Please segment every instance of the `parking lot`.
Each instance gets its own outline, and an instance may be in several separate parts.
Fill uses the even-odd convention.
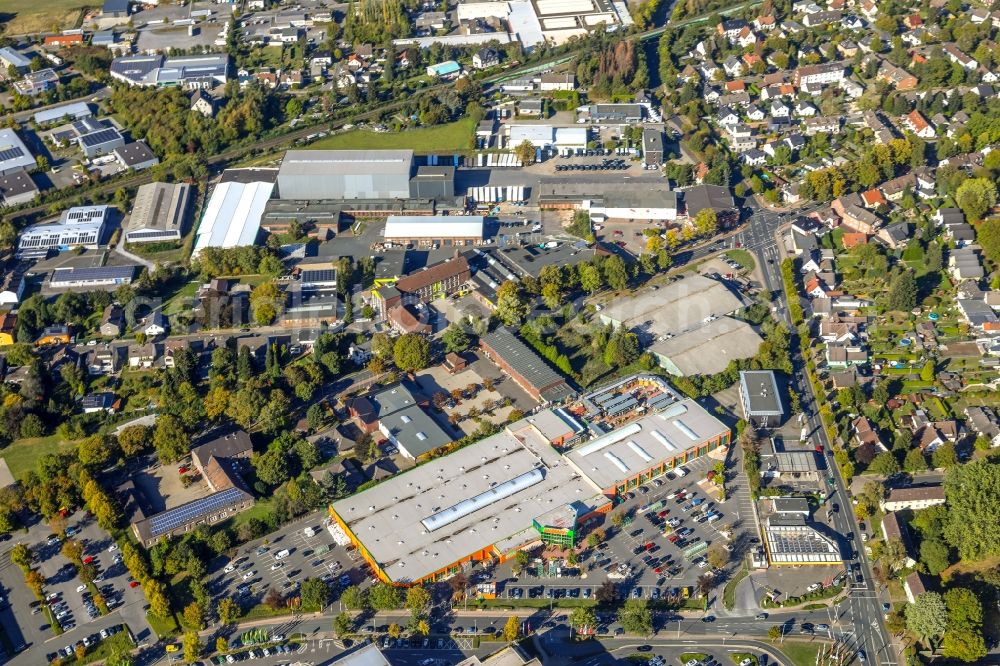
[[[519,577],[514,577],[509,564],[500,565],[494,573],[497,580],[508,580],[501,595],[516,598],[590,598],[606,580],[618,584],[620,592],[638,598],[655,599],[670,593],[676,588],[694,585],[698,577],[709,569],[703,552],[689,561],[683,554],[685,549],[698,548],[698,544],[728,543],[745,535],[756,538],[751,509],[738,492],[722,503],[706,491],[705,475],[718,461],[713,457],[705,456],[683,465],[688,473],[682,477],[661,477],[646,485],[646,492],[635,492],[612,511],[627,517],[621,529],[613,528],[609,519],[603,527],[609,538],[597,550],[584,552],[577,567],[568,567],[569,573],[558,572],[546,566],[539,577],[536,567],[530,564]],[[709,523],[705,516],[711,512],[718,512],[722,517]],[[664,530],[673,530],[676,534],[676,543],[667,539]],[[666,504],[653,510],[639,510],[662,501]],[[720,533],[730,529],[730,540]]]
[[[236,559],[220,558],[212,563],[209,589],[215,597],[236,597],[245,608],[261,602],[270,589],[277,589],[284,597],[297,590],[303,580],[311,578],[323,578],[333,587],[342,583],[357,584],[370,578],[364,570],[367,566],[356,552],[337,545],[323,523],[327,516],[322,512],[315,512],[267,537],[251,542],[241,548]],[[314,530],[313,536],[307,536],[304,530],[308,527]]]

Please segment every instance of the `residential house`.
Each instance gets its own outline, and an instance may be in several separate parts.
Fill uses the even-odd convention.
[[[851,425],[853,440],[856,446],[863,446],[867,445],[874,446],[884,452],[888,450],[882,441],[880,436],[866,416],[862,416],[855,419]]]
[[[933,138],[935,135],[935,129],[925,117],[916,108],[904,117],[904,125],[912,132],[918,136],[925,139]]]
[[[988,441],[991,447],[996,447],[1000,446],[1000,422],[995,411],[991,407],[983,406],[968,406],[964,411],[969,428],[979,437],[983,437]]]
[[[121,307],[115,304],[110,304],[104,309],[101,322],[99,329],[102,336],[109,337],[118,337],[124,331],[125,325],[125,320],[124,313]]]
[[[477,69],[485,69],[499,65],[500,61],[500,56],[497,50],[490,47],[485,47],[478,50],[473,56],[473,66]]]
[[[869,358],[867,350],[861,346],[838,343],[827,344],[826,351],[827,364],[832,368],[844,368],[866,364]]]
[[[881,503],[883,511],[919,510],[938,505],[944,504],[945,500],[944,488],[940,485],[897,488],[890,489],[887,497]]]
[[[128,359],[129,367],[140,369],[151,369],[160,355],[160,350],[159,345],[152,343],[144,344],[131,344],[128,348]]]

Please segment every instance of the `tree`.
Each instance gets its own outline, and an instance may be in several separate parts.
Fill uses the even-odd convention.
[[[585,262],[578,265],[578,270],[581,288],[588,293],[593,293],[599,290],[603,284],[600,271],[592,262]]]
[[[251,313],[256,324],[263,326],[271,323],[284,306],[284,297],[275,282],[265,282],[254,288],[250,296],[250,305]]]
[[[623,259],[617,255],[612,255],[605,260],[603,264],[604,277],[607,284],[614,290],[622,290],[628,285],[628,271]]]
[[[925,538],[920,542],[919,555],[920,562],[924,564],[929,574],[936,576],[946,569],[950,564],[949,548],[940,538]]]
[[[977,242],[983,247],[983,254],[995,264],[1000,264],[1000,218],[993,218],[985,220],[976,227],[976,234]]]
[[[161,462],[168,465],[178,460],[189,452],[189,439],[179,418],[171,414],[161,414],[157,420],[153,438],[153,443]]]
[[[446,330],[442,335],[442,341],[444,344],[446,352],[453,353],[462,353],[468,349],[470,342],[467,334],[461,325],[453,323]]]
[[[783,634],[782,626],[774,625],[768,628],[768,637],[772,642],[778,640]]]
[[[423,614],[430,606],[432,600],[431,595],[423,586],[415,586],[407,589],[405,606],[415,615]]]
[[[132,457],[144,451],[149,447],[150,435],[150,428],[142,425],[136,425],[127,427],[121,430],[117,436],[118,445],[125,457]]]
[[[569,625],[575,629],[580,630],[586,628],[593,628],[597,626],[597,620],[595,612],[592,607],[578,607],[573,610],[569,618]]]
[[[982,630],[983,620],[983,609],[980,601],[973,592],[966,588],[954,587],[945,592],[944,599],[948,612],[948,624],[942,642],[942,652],[944,656],[969,663],[979,661],[987,654]]]
[[[280,447],[273,447],[262,453],[254,453],[251,457],[251,463],[259,480],[271,486],[277,486],[287,481],[290,477],[287,451]]]
[[[918,448],[913,448],[907,452],[903,465],[904,472],[913,473],[923,471],[927,469],[927,464],[922,451]]]
[[[717,215],[713,208],[704,208],[695,215],[694,222],[695,229],[698,235],[704,237],[714,236],[717,233],[718,225]]]
[[[891,452],[882,452],[874,458],[869,467],[869,471],[873,473],[885,476],[889,476],[900,471],[899,463],[895,457]]]
[[[508,326],[520,326],[527,316],[529,311],[529,305],[519,282],[512,281],[506,281],[497,290],[495,313],[501,322]]]
[[[524,140],[515,148],[514,153],[516,157],[520,160],[523,165],[529,165],[534,162],[536,154],[536,148],[530,141]]]
[[[219,622],[224,625],[228,625],[233,623],[240,617],[240,606],[232,599],[227,597],[220,600],[217,607],[217,613],[219,618]]]
[[[604,530],[598,528],[593,530],[587,537],[587,543],[590,548],[595,548],[599,545],[605,540],[606,536]]]
[[[187,631],[183,638],[183,647],[184,661],[189,664],[197,661],[202,651],[203,647],[198,634],[196,631]]]
[[[390,637],[397,638],[402,634],[402,627],[397,623],[391,623],[388,629],[388,633]]]
[[[340,600],[348,609],[355,610],[364,610],[368,608],[368,595],[366,591],[356,586],[352,585],[344,589]]]
[[[925,643],[929,642],[942,636],[947,627],[948,613],[944,600],[941,595],[935,592],[928,592],[916,598],[914,603],[906,606],[905,611],[907,629],[915,634]]]
[[[10,551],[10,560],[23,569],[30,567],[31,557],[31,551],[24,543],[18,543]]]
[[[652,616],[645,599],[629,599],[619,611],[617,615],[618,621],[626,632],[642,635],[649,635],[652,631]]]
[[[264,604],[273,610],[279,610],[284,604],[284,598],[281,592],[276,587],[272,587],[268,591],[264,598]]]
[[[947,469],[955,466],[959,463],[954,443],[948,442],[944,442],[933,451],[931,456],[933,467],[940,469]]]
[[[383,583],[378,583],[370,588],[369,593],[369,602],[372,608],[377,611],[382,610],[392,610],[398,608],[401,602],[399,590],[394,586]]]
[[[406,372],[414,372],[426,368],[430,363],[430,341],[425,337],[417,333],[406,333],[397,339],[393,348],[393,356],[395,364],[402,370]]]
[[[613,582],[606,580],[595,592],[595,598],[599,604],[606,605],[614,603],[618,598],[618,592],[617,588]]]
[[[333,620],[333,629],[335,633],[340,639],[351,631],[353,624],[353,620],[351,616],[341,611]]]
[[[914,308],[916,304],[917,290],[917,285],[913,270],[904,270],[893,279],[890,285],[887,297],[887,306],[889,310],[908,312]]]
[[[196,600],[184,608],[183,617],[186,625],[195,629],[200,630],[204,628],[204,609]]]
[[[326,605],[329,600],[330,589],[326,582],[320,579],[307,579],[301,583],[300,592],[301,603],[304,610],[308,610],[321,611]]]
[[[933,360],[927,360],[921,368],[920,376],[922,381],[929,382],[933,382],[935,378],[935,364]]]
[[[505,641],[509,643],[517,640],[520,634],[520,619],[516,616],[510,616],[506,622],[502,631],[502,634]]]
[[[710,567],[714,569],[721,569],[729,562],[729,552],[719,544],[713,544],[707,552],[707,559]]]
[[[945,488],[947,515],[944,525],[944,536],[947,542],[958,551],[958,555],[962,560],[977,561],[1000,553],[1000,532],[995,526],[1000,523],[1000,467],[984,460],[976,460],[966,464],[949,468],[945,477]]]
[[[970,221],[977,221],[982,219],[986,212],[990,210],[997,202],[997,192],[995,184],[988,178],[973,178],[961,183],[955,193],[955,199],[956,203]]]

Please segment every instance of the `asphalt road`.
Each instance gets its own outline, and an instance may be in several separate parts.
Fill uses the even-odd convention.
[[[847,599],[840,604],[834,626],[853,627],[844,639],[856,649],[864,649],[869,660],[873,663],[895,665],[898,660],[885,629],[881,591],[874,586],[870,566],[863,548],[860,531],[850,512],[851,502],[839,470],[830,458],[830,465],[835,485],[826,499],[827,506],[836,502],[844,509],[832,515],[833,528],[850,541],[840,543],[845,552],[854,551],[856,561],[864,577],[863,583],[854,585]],[[781,252],[776,235],[781,228],[789,223],[798,215],[810,212],[808,208],[790,212],[778,213],[760,208],[749,199],[752,211],[747,228],[738,235],[744,246],[758,257],[763,268],[765,287],[775,293],[779,318],[792,328],[780,272]],[[802,401],[809,433],[827,451],[831,450],[829,441],[818,414],[818,402],[811,385],[805,377],[804,362],[801,356],[793,360],[795,372],[792,382]]]

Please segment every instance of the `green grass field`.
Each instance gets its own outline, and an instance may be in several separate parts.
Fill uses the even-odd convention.
[[[6,460],[11,472],[15,479],[20,479],[27,472],[35,469],[38,458],[44,455],[72,448],[76,443],[64,440],[58,435],[54,434],[46,437],[25,439],[19,439],[0,451],[0,457]]]
[[[818,643],[802,643],[785,640],[783,644],[775,647],[787,656],[795,666],[814,666],[816,662],[816,655],[822,644]]]
[[[3,0],[0,4],[0,18],[3,22],[5,34],[10,36],[34,33],[45,31],[57,31],[63,29],[76,27],[80,17],[81,9],[88,6],[100,7],[100,3],[83,0],[46,0],[42,3],[35,0]]]
[[[365,130],[355,130],[321,139],[307,146],[308,149],[411,149],[418,153],[434,153],[467,151],[471,149],[475,127],[471,119],[466,118],[449,124],[415,129],[396,133],[392,132],[378,133]]]

